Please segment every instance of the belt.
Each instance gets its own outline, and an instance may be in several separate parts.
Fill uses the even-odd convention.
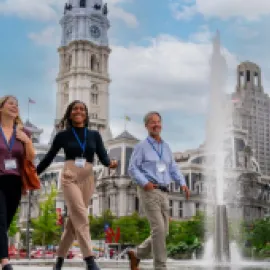
[[[169,193],[169,188],[165,186],[158,185],[153,188],[158,189],[162,191],[163,192]]]

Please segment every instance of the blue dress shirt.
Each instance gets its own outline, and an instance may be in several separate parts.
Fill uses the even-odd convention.
[[[130,177],[139,185],[143,187],[149,182],[152,182],[159,185],[166,186],[170,184],[171,180],[174,180],[177,184],[183,186],[187,184],[184,177],[180,171],[175,161],[171,150],[168,144],[162,140],[161,142],[157,142],[156,140],[149,136],[144,140],[137,144],[134,149],[130,161],[128,171]],[[166,170],[163,172],[158,172],[157,165],[161,162],[166,165]]]

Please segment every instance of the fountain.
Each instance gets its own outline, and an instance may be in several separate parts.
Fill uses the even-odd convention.
[[[217,205],[215,215],[216,216],[215,221],[215,233],[214,235],[215,243],[214,247],[215,251],[215,259],[217,262],[221,262],[225,261],[226,262],[230,261],[230,253],[229,240],[228,225],[227,210],[225,205]]]
[[[230,252],[228,226],[228,220],[226,204],[224,202],[224,170],[226,151],[224,142],[225,142],[228,135],[227,129],[230,123],[229,120],[230,111],[227,105],[225,92],[227,72],[227,68],[225,59],[221,54],[219,33],[217,33],[213,43],[213,52],[210,64],[211,65],[210,88],[209,108],[207,120],[206,141],[205,149],[206,155],[206,175],[210,176],[206,180],[207,199],[206,204],[210,205],[210,208],[214,218],[214,231],[208,233],[212,233],[214,241],[213,249],[214,247],[213,256],[216,262],[230,262]],[[209,215],[209,209],[207,213]]]

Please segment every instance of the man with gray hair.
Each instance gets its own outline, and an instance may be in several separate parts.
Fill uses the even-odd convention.
[[[128,171],[130,176],[139,186],[138,190],[140,199],[151,228],[151,235],[140,245],[134,250],[130,250],[127,252],[130,262],[130,270],[138,270],[140,259],[148,258],[152,251],[154,262],[154,270],[166,270],[167,253],[166,248],[166,239],[169,229],[169,202],[168,195],[169,189],[168,187],[172,179],[181,186],[186,195],[187,200],[189,197],[189,190],[186,184],[185,179],[178,167],[174,159],[173,155],[169,146],[161,137],[162,121],[161,116],[158,112],[150,112],[144,117],[145,126],[148,131],[149,136],[147,138],[136,145],[131,157]]]

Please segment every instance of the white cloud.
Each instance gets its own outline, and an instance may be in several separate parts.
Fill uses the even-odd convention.
[[[124,21],[128,26],[133,28],[137,27],[139,23],[138,22],[137,18],[131,13],[127,12],[122,8],[115,5],[111,5],[109,6],[110,10],[109,17],[113,20],[115,19]]]
[[[208,18],[213,17],[217,17],[223,19],[228,19],[232,17],[239,17],[249,21],[257,20],[262,16],[270,14],[270,0],[258,0],[254,1],[238,0],[196,0],[189,4],[185,4],[180,0],[175,0],[171,6],[173,10],[173,14],[176,19],[189,19],[197,13],[201,14]]]
[[[31,33],[27,36],[37,44],[40,45],[44,45],[49,46],[51,45],[56,47],[57,46],[60,44],[60,31],[59,27],[56,27],[50,26],[37,33]]]
[[[36,20],[43,21],[57,20],[59,16],[58,14],[60,6],[64,6],[65,0],[44,0],[40,1],[34,0],[5,0],[0,2],[0,13],[7,15],[15,15],[22,18],[27,19],[32,19]]]
[[[139,24],[139,23],[135,15],[131,13],[124,10],[120,5],[121,3],[130,2],[134,2],[130,0],[108,0],[109,16],[110,19],[115,20],[119,20],[123,21],[130,27],[134,28],[138,26]]]
[[[190,40],[195,42],[202,43],[209,43],[209,42],[213,36],[213,33],[211,33],[207,25],[204,25],[200,27],[199,31],[191,34],[189,38],[190,38]]]
[[[145,128],[142,122],[140,123],[134,122],[132,119],[131,122],[128,123],[126,127],[127,131],[131,133],[132,135],[141,140],[142,139],[147,135],[146,129]],[[110,123],[111,129],[114,137],[119,135],[120,134],[124,131],[124,121],[118,118],[113,118]]]
[[[141,115],[150,108],[162,111],[166,111],[171,110],[178,111],[182,110],[191,114],[200,114],[205,112],[205,101],[206,91],[208,87],[209,67],[209,60],[212,48],[212,44],[198,44],[190,42],[184,42],[173,37],[167,36],[161,36],[156,39],[152,39],[151,43],[148,47],[138,46],[123,47],[119,46],[112,47],[112,53],[110,65],[110,69],[112,80],[112,84],[111,91],[114,102],[128,109],[130,113]],[[228,57],[229,66],[233,66],[234,70],[237,62],[234,56],[225,50]]]
[[[0,14],[9,15],[13,15],[17,16],[21,18],[42,21],[54,21],[58,20],[64,9],[64,4],[68,1],[64,0],[4,0],[0,2]],[[137,18],[131,13],[126,11],[121,7],[121,3],[128,2],[128,0],[109,0],[108,3],[109,10],[109,14],[110,18],[120,20],[125,22],[128,26],[132,27],[136,27],[138,24]]]
[[[174,17],[178,20],[189,20],[197,13],[197,9],[196,5],[182,5],[181,7],[180,3],[176,2],[174,2],[170,4],[170,7],[172,11]]]
[[[50,125],[41,125],[43,126],[39,126],[39,128],[43,129],[43,132],[40,138],[40,143],[43,144],[48,144],[48,143],[50,140],[53,130],[53,125],[49,126]]]

